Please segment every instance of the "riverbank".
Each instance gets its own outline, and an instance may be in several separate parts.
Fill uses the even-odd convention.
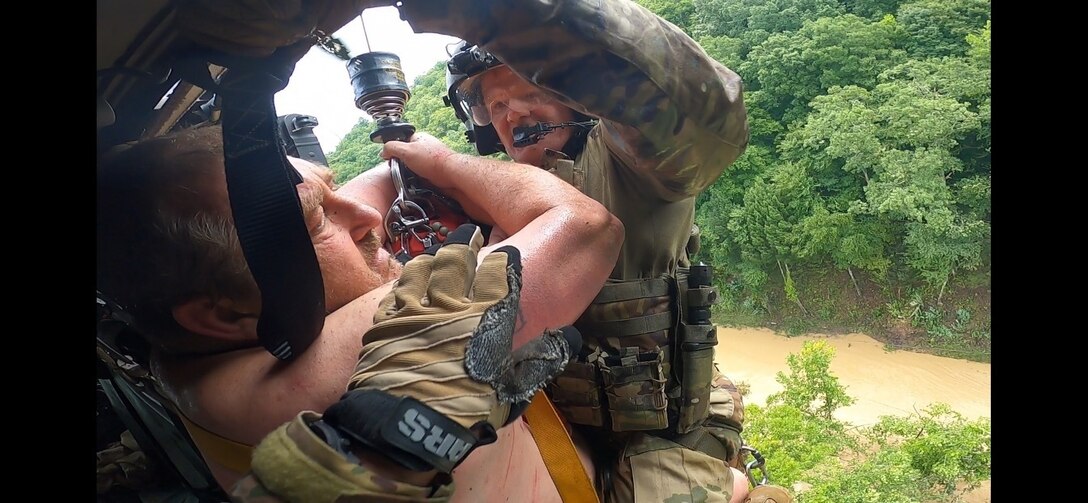
[[[991,397],[991,381],[990,364],[901,350],[887,351],[883,343],[869,336],[857,333],[841,335],[815,334],[787,337],[763,328],[745,328],[719,327],[716,359],[722,371],[736,382],[745,384],[750,388],[745,402],[764,404],[767,396],[783,389],[775,378],[777,372],[789,372],[786,357],[791,353],[798,353],[806,340],[825,339],[836,351],[830,369],[846,389],[847,393],[857,399],[856,404],[837,410],[837,418],[859,426],[873,424],[882,415],[907,415],[936,402],[946,403],[967,418],[990,417]]]
[[[768,396],[783,389],[776,379],[777,372],[788,373],[787,355],[800,352],[804,342],[818,339],[826,341],[836,352],[829,369],[846,389],[846,393],[857,400],[853,405],[839,409],[835,414],[838,419],[860,427],[872,425],[883,415],[906,416],[937,402],[945,403],[968,419],[991,417],[991,364],[901,350],[888,350],[886,344],[864,334],[854,333],[840,335],[812,334],[785,336],[765,328],[733,327],[719,327],[716,360],[720,369],[741,387],[746,389],[745,403],[765,405]],[[967,503],[984,503],[990,501],[990,481],[985,481],[983,485],[965,496],[963,501]]]
[[[852,276],[842,271],[821,269],[813,271],[795,270],[793,275],[797,296],[793,299],[787,298],[784,287],[773,276],[768,286],[755,298],[747,298],[742,294],[725,292],[727,299],[716,306],[714,319],[721,326],[746,327],[765,327],[783,335],[829,334],[840,335],[863,333],[893,348],[985,363],[989,363],[991,344],[991,291],[988,271],[960,275],[944,289],[931,291],[921,287],[890,287],[859,272]]]

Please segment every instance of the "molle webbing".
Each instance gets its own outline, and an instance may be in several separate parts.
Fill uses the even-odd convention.
[[[668,295],[669,291],[669,282],[664,278],[655,278],[643,280],[624,282],[609,283],[605,285],[593,301],[594,304],[599,304],[629,300],[639,298],[647,298]]]
[[[595,361],[586,362],[570,361],[562,373],[548,386],[548,392],[554,405],[561,409],[568,420],[573,423],[587,425],[600,426],[604,424],[604,412],[601,407],[605,402],[601,395],[597,366]]]
[[[668,404],[667,385],[671,380],[671,353],[668,343],[670,335],[678,325],[680,311],[675,280],[668,275],[657,278],[608,282],[575,325],[583,335],[588,353],[569,365],[549,386],[549,392],[555,404],[572,423],[600,426],[616,431],[656,430],[668,427]]]
[[[709,320],[709,309],[716,301],[717,293],[705,266],[700,265],[693,285],[689,285],[689,268],[679,268],[675,274],[649,279],[608,282],[576,323],[587,344],[582,355],[550,384],[549,392],[555,404],[572,423],[603,427],[619,432],[669,429],[680,436],[693,432],[709,415],[711,383],[714,376],[714,348],[717,342],[715,327]]]
[[[605,321],[587,321],[579,323],[578,328],[583,331],[600,333],[615,337],[638,335],[656,331],[666,330],[672,326],[675,316],[671,313],[665,312],[628,319]]]
[[[677,324],[679,314],[676,309],[670,277],[623,281],[608,282],[576,323],[576,327],[584,334],[606,347],[614,350],[620,347],[636,345],[648,349],[663,345],[668,331]],[[647,334],[653,341],[635,341],[618,344],[605,340],[611,338],[625,338]]]

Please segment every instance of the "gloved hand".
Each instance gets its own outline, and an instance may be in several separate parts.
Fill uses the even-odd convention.
[[[364,501],[372,503],[429,502],[447,502],[453,491],[452,485],[436,487],[415,485],[391,479],[370,470],[345,453],[346,446],[336,441],[335,432],[330,438],[327,425],[320,436],[315,432],[314,424],[320,422],[320,415],[313,412],[302,412],[291,421],[278,428],[264,438],[254,450],[250,473],[236,483],[231,493],[231,501],[238,503],[335,503],[353,501]]]
[[[793,503],[793,498],[783,487],[774,485],[760,485],[751,490],[744,503]]]
[[[538,390],[559,372],[582,345],[579,333],[571,327],[549,332],[512,352],[512,338],[519,309],[521,278],[520,254],[515,247],[502,247],[488,255],[477,269],[477,258],[483,239],[478,227],[466,223],[450,234],[444,244],[408,261],[396,286],[381,302],[372,327],[363,336],[364,346],[348,392],[322,416],[306,411],[265,437],[254,451],[250,474],[234,486],[232,500],[246,503],[369,501],[445,501],[453,491],[446,476],[437,487],[418,486],[386,478],[360,465],[353,454],[359,444],[416,471],[438,470],[447,475],[474,447],[494,441],[496,429],[518,417]]]
[[[374,324],[365,334],[360,359],[345,396],[326,411],[323,420],[353,439],[378,450],[410,469],[449,472],[476,446],[494,442],[496,429],[519,417],[535,393],[560,372],[581,346],[581,337],[573,327],[548,331],[512,352],[512,339],[519,310],[521,279],[520,252],[514,247],[502,247],[487,255],[477,269],[477,255],[484,241],[477,226],[465,223],[449,235],[443,245],[411,260],[405,267],[395,288],[380,304]]]
[[[331,34],[361,13],[365,8],[394,5],[394,0],[176,0],[176,28],[185,37],[201,45],[230,54],[259,57],[271,55],[277,48],[291,45],[310,35],[316,30]]]

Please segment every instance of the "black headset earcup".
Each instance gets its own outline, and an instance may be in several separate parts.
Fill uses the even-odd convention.
[[[469,121],[465,121],[469,129],[466,133],[468,141],[475,144],[477,150],[480,155],[487,155],[499,152],[505,152],[505,148],[501,142],[493,125],[489,124],[485,126],[475,126]]]

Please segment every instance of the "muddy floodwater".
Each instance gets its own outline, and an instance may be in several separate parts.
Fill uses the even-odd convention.
[[[908,415],[936,402],[946,403],[969,420],[991,416],[991,364],[903,351],[886,351],[882,343],[864,334],[836,335],[832,336],[816,334],[792,337],[786,337],[765,329],[720,327],[715,357],[720,369],[737,383],[747,383],[750,387],[744,403],[765,405],[767,396],[783,389],[776,379],[776,372],[790,373],[785,357],[792,353],[799,353],[805,341],[818,339],[826,341],[835,351],[830,370],[846,388],[846,393],[857,400],[854,405],[836,410],[836,418],[859,426],[872,425],[882,415]],[[964,503],[984,503],[990,501],[990,481],[985,481],[981,487],[965,496]]]
[[[791,353],[799,353],[805,340],[823,339],[836,350],[829,369],[846,388],[846,393],[857,399],[856,404],[838,409],[836,417],[858,426],[874,424],[880,415],[907,415],[934,402],[947,403],[956,411],[968,418],[990,417],[991,399],[991,377],[990,364],[904,351],[886,351],[882,343],[863,334],[835,335],[810,335],[786,337],[765,329],[721,327],[719,331],[716,358],[721,370],[736,382],[746,382],[751,388],[744,402],[764,405],[768,395],[780,391],[782,387],[775,379],[776,371],[790,372],[785,358]]]

